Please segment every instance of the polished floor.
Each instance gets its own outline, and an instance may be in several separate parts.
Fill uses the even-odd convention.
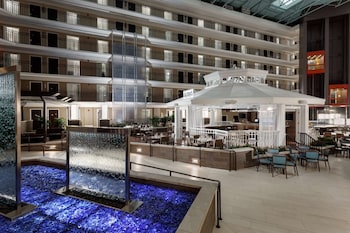
[[[330,161],[331,171],[321,163],[321,172],[314,168],[305,169],[299,166],[299,176],[293,176],[293,169],[289,167],[287,180],[282,173],[272,177],[266,168],[258,172],[254,168],[249,168],[231,172],[223,170],[200,167],[200,166],[131,154],[131,161],[173,170],[203,177],[220,180],[222,187],[222,220],[220,224],[221,228],[214,228],[213,233],[350,233],[350,159],[331,156]],[[61,152],[45,152],[46,159],[65,159],[65,154]],[[134,165],[134,170],[166,174],[164,171],[159,171]],[[25,158],[42,156],[41,152],[23,152],[22,157]]]

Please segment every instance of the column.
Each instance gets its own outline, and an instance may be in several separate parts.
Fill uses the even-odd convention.
[[[326,99],[326,103],[329,103],[329,95],[328,97],[329,83],[330,78],[329,76],[330,72],[329,71],[329,48],[330,42],[329,44],[330,39],[329,30],[329,18],[325,18],[325,29],[324,33],[325,41],[325,63],[324,84],[324,98]]]
[[[276,129],[278,133],[278,136],[277,141],[279,146],[284,146],[285,144],[286,131],[285,130],[285,105],[283,104],[279,104],[278,106],[277,104],[276,115]]]
[[[175,141],[177,140],[175,139],[181,139],[182,137],[182,116],[180,108],[178,105],[176,105],[174,111],[174,123],[175,123],[174,127]]]

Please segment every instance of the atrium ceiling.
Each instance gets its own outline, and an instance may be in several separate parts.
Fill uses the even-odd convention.
[[[223,7],[227,9],[237,11],[254,16],[262,18],[276,22],[286,25],[293,26],[299,23],[299,19],[305,16],[326,6],[339,7],[345,4],[350,2],[350,0],[200,0],[203,2],[209,3],[218,6]]]

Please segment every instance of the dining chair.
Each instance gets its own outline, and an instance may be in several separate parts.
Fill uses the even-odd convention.
[[[320,171],[319,160],[319,152],[317,151],[306,151],[305,156],[305,160],[306,164],[305,165],[305,169],[307,169],[309,163],[313,163],[317,166],[319,171]]]
[[[272,172],[272,178],[274,175],[274,170],[277,169],[282,170],[283,174],[284,172],[287,180],[287,169],[286,160],[286,156],[282,155],[273,155],[272,160],[272,164],[271,168]]]
[[[330,171],[330,167],[328,158],[330,151],[329,149],[325,150],[324,150],[322,154],[323,155],[319,157],[319,161],[320,161],[325,163],[325,167],[327,167],[328,164],[328,168]]]
[[[289,160],[286,160],[286,165],[288,166],[292,166],[294,169],[294,173],[298,175],[299,175],[298,173],[297,164],[299,157],[299,153],[294,153],[293,154],[292,149],[290,146],[289,150],[290,152],[289,156]]]
[[[274,155],[275,154],[279,154],[279,149],[273,148],[269,148],[268,147],[267,152]]]
[[[223,149],[224,145],[223,144],[223,139],[215,139],[214,144],[214,149]]]
[[[257,172],[259,171],[260,165],[266,165],[270,173],[271,169],[271,164],[272,160],[269,158],[267,158],[263,157],[265,158],[260,157],[260,155],[257,149],[255,149],[255,154],[257,158],[257,162],[258,162],[256,169],[257,167]]]
[[[310,147],[305,145],[301,145],[297,147],[298,152],[299,154],[299,158],[298,160],[300,161],[300,165],[304,165],[303,164],[305,160],[305,156],[306,152],[307,151],[311,148]]]

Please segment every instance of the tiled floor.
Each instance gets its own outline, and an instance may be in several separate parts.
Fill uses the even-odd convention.
[[[350,159],[330,156],[330,172],[322,163],[320,172],[313,168],[306,169],[299,167],[299,176],[292,176],[292,167],[288,170],[290,175],[287,180],[283,174],[272,177],[266,168],[256,173],[255,167],[236,171],[229,171],[207,168],[176,162],[132,154],[131,161],[155,166],[213,179],[221,180],[222,190],[222,215],[221,228],[214,228],[213,233],[350,233]],[[46,158],[65,158],[64,153],[46,152]],[[23,158],[41,155],[41,153],[23,152]],[[149,171],[162,174],[166,173],[144,168],[134,167],[135,170]]]

